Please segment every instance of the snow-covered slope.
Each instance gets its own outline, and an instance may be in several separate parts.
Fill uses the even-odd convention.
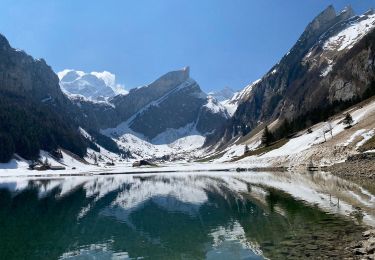
[[[241,100],[246,100],[246,99],[250,94],[252,90],[254,85],[258,83],[261,80],[257,80],[247,86],[242,90],[238,92],[233,93],[232,97],[230,99],[224,100],[221,103],[226,109],[229,115],[232,116],[235,112]]]
[[[335,50],[340,51],[351,48],[365,35],[375,27],[375,15],[373,10],[371,10],[360,16],[355,17],[348,22],[344,29],[329,38],[324,44],[323,48],[326,50]]]
[[[226,109],[222,104],[222,103],[217,100],[213,97],[212,96],[208,96],[207,99],[207,103],[202,107],[206,108],[210,111],[215,114],[223,114],[225,118],[227,113]]]
[[[137,159],[150,159],[173,160],[190,160],[201,153],[200,149],[204,143],[205,139],[205,136],[198,132],[195,127],[195,124],[189,124],[184,127],[177,129],[168,129],[151,140],[149,140],[143,136],[128,129],[128,131],[123,133],[123,134],[115,139],[118,145],[122,148],[131,152],[132,156]]]
[[[67,69],[57,73],[59,77],[60,81],[60,85],[63,91],[67,94],[76,94],[81,95],[88,99],[93,100],[104,100],[110,97],[120,94],[126,94],[127,92],[124,88],[124,86],[116,82],[116,78],[115,75],[107,71],[86,73],[82,71],[70,70]]]
[[[306,129],[298,133],[281,147],[259,155],[246,157],[240,160],[240,162],[254,165],[255,166],[292,166],[305,165],[312,161],[317,165],[330,165],[345,160],[348,155],[358,153],[358,149],[368,140],[375,135],[375,100],[373,100],[338,114],[327,121],[319,123],[311,127],[309,131]],[[261,139],[262,131],[244,142],[240,143],[234,144],[227,148],[222,156],[216,160],[217,162],[230,161],[244,155],[245,145],[250,150],[254,150],[261,146]],[[346,129],[343,120],[346,113],[350,113],[354,121],[353,127]]]

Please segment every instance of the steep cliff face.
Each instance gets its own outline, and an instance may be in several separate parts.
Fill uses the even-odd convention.
[[[353,16],[352,8],[346,8],[336,16],[334,8],[330,6],[314,19],[308,26],[298,41],[288,53],[260,80],[254,83],[249,91],[238,100],[238,107],[233,117],[232,123],[227,129],[227,133],[234,131],[234,134],[246,133],[261,123],[271,121],[277,118],[286,118],[290,119],[319,107],[323,107],[335,101],[348,100],[362,95],[374,79],[374,38],[375,16],[372,10],[360,16]]]
[[[0,88],[3,90],[21,95],[26,95],[36,101],[53,102],[67,102],[67,100],[61,91],[59,85],[59,80],[57,76],[43,59],[37,60],[22,51],[12,48],[7,40],[4,36],[0,35]]]
[[[75,110],[73,105],[70,101],[60,90],[58,78],[49,66],[42,60],[36,60],[22,51],[17,50],[11,47],[5,37],[0,34],[0,138],[2,144],[8,146],[7,156],[1,158],[9,159],[15,152],[27,159],[34,159],[38,157],[40,149],[51,151],[59,147],[67,149],[81,156],[86,153],[86,148],[88,144],[80,134],[77,125],[71,116],[75,114]]]
[[[169,128],[177,129],[183,127],[188,124],[194,122],[197,118],[199,111],[206,101],[205,96],[197,84],[194,80],[188,79],[166,94],[153,102],[143,109],[141,113],[138,113],[132,121],[130,127],[135,131],[143,134],[151,139]]]
[[[184,82],[189,79],[189,69],[188,67],[181,70],[169,72],[150,84],[142,87],[130,90],[129,95],[120,95],[113,98],[110,102],[115,105],[122,119],[123,120],[127,120],[133,115],[141,109],[153,101],[158,99],[162,97]]]
[[[116,126],[121,120],[114,106],[107,102],[102,101],[98,102],[94,102],[85,98],[81,96],[70,96],[71,101],[75,104],[75,109],[77,112],[76,119],[82,126],[86,128],[91,129],[98,131],[101,129],[103,129]]]

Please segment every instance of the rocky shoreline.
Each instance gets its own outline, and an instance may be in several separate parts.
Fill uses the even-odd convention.
[[[341,163],[335,164],[327,168],[327,171],[339,177],[353,181],[365,186],[369,189],[375,192],[375,153],[362,153],[354,155],[348,157],[346,161]],[[370,229],[362,233],[362,238],[357,242],[351,245],[348,249],[352,251],[355,259],[375,259],[375,229]]]
[[[363,238],[364,239],[357,243],[350,247],[350,248],[355,256],[359,259],[366,259],[370,260],[375,259],[375,229],[373,229],[363,232],[363,235],[362,233]]]
[[[347,178],[351,180],[370,180],[375,181],[375,153],[361,153],[363,154],[358,154],[347,157],[349,158],[345,162],[339,163],[334,165],[327,168],[327,171],[331,172],[331,173],[340,177]]]

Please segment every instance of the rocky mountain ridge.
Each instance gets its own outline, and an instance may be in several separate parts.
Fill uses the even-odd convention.
[[[238,106],[231,123],[225,130],[227,139],[233,135],[246,134],[262,123],[269,123],[277,119],[292,119],[333,102],[340,102],[362,96],[374,81],[374,56],[375,50],[374,37],[375,17],[372,9],[361,16],[355,16],[352,8],[346,8],[338,14],[331,5],[309,24],[297,42],[287,54],[261,79],[242,92],[242,97],[238,98],[236,102]]]
[[[3,123],[0,129],[0,142],[10,148],[6,155],[7,160],[14,151],[28,159],[37,157],[40,149],[51,152],[60,147],[84,157],[88,148],[95,151],[102,147],[109,151],[129,154],[128,150],[134,147],[134,143],[129,146],[117,139],[125,134],[131,135],[135,138],[141,137],[137,144],[144,142],[146,146],[154,146],[155,152],[158,148],[154,145],[173,145],[173,149],[165,148],[167,153],[176,153],[187,148],[192,148],[196,149],[203,145],[205,136],[213,132],[227,120],[228,116],[225,109],[217,102],[208,97],[200,88],[196,81],[190,78],[189,68],[169,72],[150,84],[132,90],[125,94],[114,95],[115,79],[112,74],[85,73],[71,70],[60,73],[61,82],[59,86],[59,78],[43,60],[36,60],[22,51],[17,50],[11,47],[5,37],[1,36],[0,41],[0,93],[0,98],[6,106],[1,108],[7,112],[2,113]],[[19,125],[19,131],[13,131],[12,125]],[[31,118],[32,124],[29,119],[17,121],[17,117]],[[104,138],[99,132],[101,131],[109,136]],[[17,103],[17,109],[10,108]],[[81,133],[89,133],[90,138]],[[75,90],[78,94],[72,94]],[[119,146],[125,149],[118,149]]]
[[[83,111],[88,117],[93,117],[93,121],[97,122],[98,127],[111,136],[116,137],[128,132],[134,132],[139,134],[146,140],[151,140],[160,134],[170,129],[178,129],[194,123],[195,129],[203,135],[214,131],[221,126],[228,116],[224,108],[218,102],[214,101],[202,91],[196,81],[190,78],[189,66],[180,70],[169,72],[148,85],[130,90],[128,94],[124,95],[117,95],[107,100],[107,102],[91,102],[78,97],[71,98]]]

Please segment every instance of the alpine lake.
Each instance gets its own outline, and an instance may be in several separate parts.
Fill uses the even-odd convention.
[[[49,177],[14,177],[0,178],[0,259],[216,259],[342,259],[353,256],[347,247],[359,238],[367,226],[375,226],[375,190],[334,176],[324,172],[194,172],[132,175]]]

